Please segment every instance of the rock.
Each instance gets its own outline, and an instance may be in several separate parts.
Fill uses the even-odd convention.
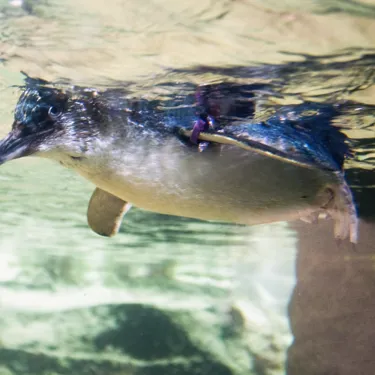
[[[248,336],[249,331],[245,326],[245,322],[239,318],[240,312],[233,312],[229,315],[223,315],[222,311],[213,309],[202,311],[178,311],[158,308],[142,304],[111,304],[51,313],[22,312],[6,311],[2,314],[0,324],[1,339],[0,358],[0,369],[6,375],[54,375],[131,374],[154,375],[243,375],[251,373],[262,375],[274,373],[267,368],[279,368],[280,363],[275,366],[275,362],[252,352],[250,342],[259,343],[259,338]],[[231,321],[231,316],[235,320],[231,323],[237,327],[228,336],[228,325]],[[281,348],[278,352],[282,353],[285,348]]]

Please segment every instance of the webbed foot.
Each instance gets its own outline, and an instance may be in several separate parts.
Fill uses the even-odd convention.
[[[351,192],[349,187],[341,174],[338,174],[341,184],[326,188],[322,194],[326,194],[327,199],[327,203],[322,207],[326,212],[334,221],[334,235],[337,240],[345,240],[347,237],[354,245],[357,241],[358,235],[358,220],[356,210]]]

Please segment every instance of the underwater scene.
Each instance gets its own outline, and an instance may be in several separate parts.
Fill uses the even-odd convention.
[[[165,0],[0,0],[0,375],[375,375],[375,0],[192,0],[188,2]]]

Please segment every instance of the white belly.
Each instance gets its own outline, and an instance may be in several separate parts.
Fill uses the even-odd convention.
[[[169,143],[159,146],[144,147],[138,144],[115,153],[105,154],[101,157],[94,157],[74,167],[78,172],[99,187],[138,207],[159,213],[203,219],[249,224],[256,224],[284,220],[289,220],[306,216],[320,208],[328,200],[327,196],[321,193],[327,185],[337,184],[335,174],[314,169],[308,169],[250,152],[231,145],[222,145],[208,149],[201,153],[182,146],[177,140],[171,139]]]

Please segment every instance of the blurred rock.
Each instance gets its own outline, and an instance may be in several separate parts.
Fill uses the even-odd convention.
[[[273,338],[251,331],[251,327],[246,326],[246,316],[238,309],[233,308],[227,314],[220,309],[192,310],[168,310],[142,304],[115,304],[83,308],[51,313],[20,312],[5,310],[0,318],[0,375],[61,375],[65,374],[86,375],[100,374],[123,375],[131,374],[150,375],[188,375],[201,374],[208,375],[283,374],[283,365],[281,360],[286,347],[273,344],[280,332],[275,333]],[[264,354],[252,352],[252,346],[264,350],[265,342],[268,347]],[[275,353],[273,359],[269,356],[271,352]]]

